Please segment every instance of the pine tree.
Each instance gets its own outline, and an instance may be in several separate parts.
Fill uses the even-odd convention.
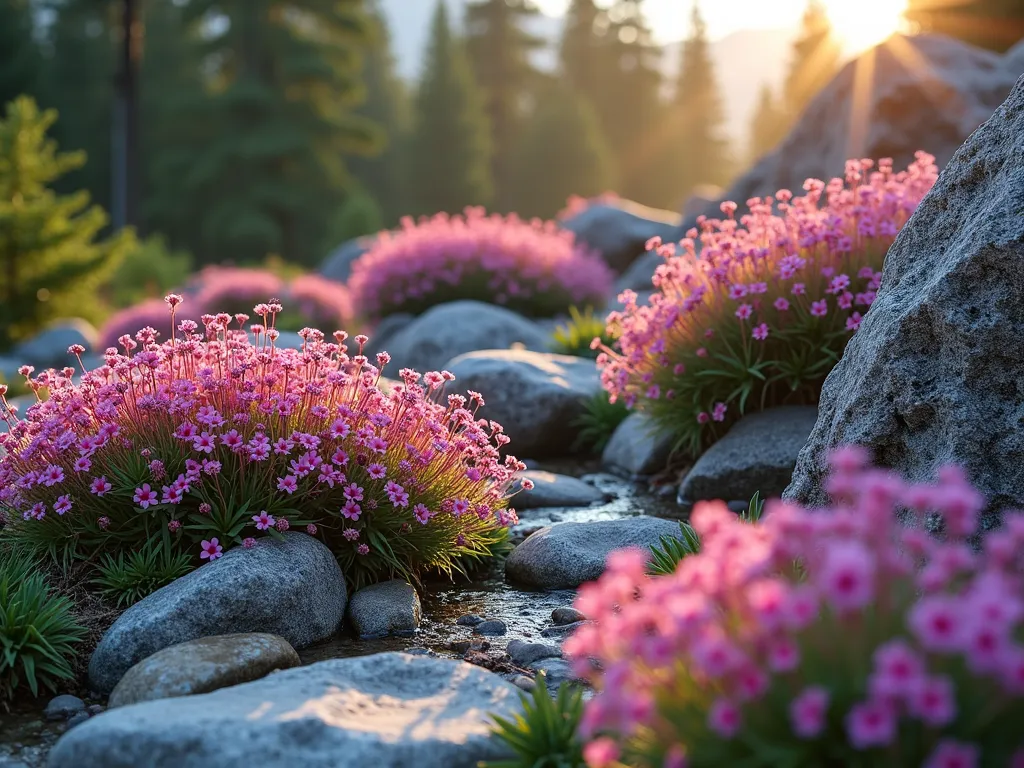
[[[541,92],[536,112],[528,122],[513,155],[515,169],[510,190],[511,208],[524,217],[552,218],[563,206],[570,195],[595,196],[612,188],[614,184],[614,169],[611,155],[594,111],[581,95],[563,84],[553,82]]]
[[[194,116],[210,136],[192,148],[193,158],[183,185],[200,238],[197,262],[262,260],[272,253],[305,264],[316,263],[327,246],[329,224],[344,202],[348,177],[344,161],[345,155],[372,152],[379,137],[374,124],[352,113],[364,95],[360,77],[361,55],[367,44],[371,29],[360,0],[307,0],[300,4],[283,0],[192,0],[184,6],[188,19],[202,27],[212,15],[226,17],[226,32],[207,41],[207,62],[216,62],[209,74],[211,92],[201,113]]]
[[[834,77],[841,65],[840,48],[821,0],[809,0],[803,17],[800,35],[793,46],[793,54],[784,88],[785,104],[791,124],[799,118],[808,104]]]
[[[1024,5],[1018,0],[946,0],[940,3],[935,0],[909,0],[906,17],[920,25],[923,30],[947,35],[977,46],[1000,52],[1005,51],[1024,38]]]
[[[752,162],[757,160],[774,149],[785,137],[789,124],[785,113],[781,108],[771,87],[766,83],[762,87],[758,103],[750,124],[749,141],[749,158]]]
[[[497,206],[503,208],[507,207],[506,191],[510,182],[511,165],[516,136],[522,125],[522,107],[532,87],[538,80],[538,74],[530,60],[531,54],[545,45],[543,40],[525,31],[522,24],[540,13],[530,0],[473,0],[466,5],[466,47],[477,83],[483,91],[492,136],[492,172],[497,192]]]
[[[0,0],[0,66],[0,105],[4,105],[23,94],[40,97],[43,61],[39,45],[33,34],[32,10],[28,0]]]
[[[716,76],[708,45],[706,24],[700,12],[698,4],[694,3],[691,15],[691,27],[689,35],[683,44],[682,61],[676,85],[673,112],[678,125],[673,137],[679,159],[676,181],[677,198],[667,202],[673,207],[678,207],[693,188],[701,184],[723,185],[729,179],[731,162],[728,143],[724,136],[725,117]]]
[[[371,0],[369,10],[375,34],[372,46],[366,57],[365,77],[367,100],[357,112],[381,126],[384,132],[384,140],[378,153],[371,157],[354,157],[348,162],[351,174],[368,194],[376,200],[385,226],[395,226],[408,209],[405,180],[409,137],[412,125],[412,112],[411,97],[405,84],[397,74],[395,60],[391,47],[391,38],[386,19],[377,0]]]
[[[462,43],[452,36],[444,0],[438,0],[422,78],[415,98],[415,125],[410,154],[410,191],[414,212],[425,214],[441,211],[458,212],[468,205],[489,205],[493,194],[493,182],[490,168],[491,150],[488,125],[481,93],[475,82]]]
[[[88,192],[60,196],[49,187],[55,180],[84,163],[83,153],[58,153],[56,142],[46,136],[58,116],[52,109],[41,113],[31,97],[20,97],[7,106],[5,119],[0,122],[0,349],[26,337],[65,312],[88,316],[95,304],[94,293],[104,278],[114,269],[132,240],[126,232],[99,243],[95,239],[108,220],[100,207],[90,206]]]
[[[603,65],[607,64],[602,54],[601,48],[604,43],[604,36],[599,33],[599,25],[607,22],[604,14],[597,6],[594,0],[571,0],[564,18],[563,32],[559,49],[559,58],[561,70],[568,84],[586,99],[593,102],[601,86],[603,70]]]

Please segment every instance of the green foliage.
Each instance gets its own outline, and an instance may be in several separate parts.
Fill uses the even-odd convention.
[[[142,549],[104,555],[97,567],[97,575],[93,582],[104,597],[118,607],[127,607],[191,571],[193,566],[190,554],[174,551],[167,536],[151,539]]]
[[[579,431],[573,448],[599,454],[607,444],[615,430],[629,416],[629,411],[621,401],[614,403],[609,402],[608,393],[602,390],[584,401],[585,412],[571,423]]]
[[[0,61],[0,105],[8,103],[20,95],[37,95],[41,82],[43,60],[39,46],[33,35],[32,8],[29,0],[0,0],[0,50],[2,54]]]
[[[652,575],[668,575],[675,572],[681,560],[688,556],[699,552],[701,547],[699,536],[690,524],[684,522],[680,524],[681,537],[664,536],[660,538],[660,544],[651,546],[651,559],[647,571]],[[755,492],[748,505],[748,509],[739,516],[742,521],[754,524],[760,521],[765,501],[760,499],[760,492]]]
[[[444,0],[438,0],[422,79],[415,100],[415,128],[411,139],[409,191],[414,212],[425,214],[440,211],[458,213],[468,206],[488,205],[493,196],[493,179],[490,166],[492,148],[482,94],[476,83],[461,41],[453,37]]]
[[[572,194],[587,197],[596,196],[614,186],[614,161],[594,110],[584,98],[562,84],[552,83],[542,91],[536,112],[524,127],[517,144],[506,196],[511,207],[524,217],[553,218]]]
[[[103,293],[108,301],[118,308],[134,305],[148,298],[161,298],[173,289],[185,283],[192,273],[192,257],[188,252],[171,249],[162,235],[152,235],[128,250],[122,262],[104,287]]]
[[[521,693],[523,713],[515,715],[511,720],[497,716],[493,718],[495,722],[494,735],[517,755],[514,759],[481,764],[487,768],[584,768],[581,739],[577,735],[583,711],[582,688],[568,683],[561,684],[554,699],[550,696],[544,673],[536,677],[536,687],[529,697]]]
[[[499,210],[514,209],[523,214],[509,197],[511,177],[519,170],[515,155],[516,138],[522,130],[524,119],[523,108],[540,76],[531,62],[531,55],[545,46],[545,40],[525,31],[522,24],[540,15],[532,0],[470,0],[465,8],[466,46],[473,73],[483,93],[493,149],[492,172],[498,195],[496,206]],[[543,188],[543,183],[537,183],[537,189]]]
[[[330,239],[335,245],[363,236],[378,233],[383,227],[383,217],[381,209],[374,197],[362,191],[355,191],[346,201],[342,207],[337,218],[336,228]]]
[[[17,694],[26,688],[34,698],[44,689],[55,691],[58,681],[70,679],[73,675],[71,663],[75,653],[75,645],[85,637],[85,630],[74,620],[71,602],[65,597],[52,594],[43,576],[32,559],[24,554],[16,554],[0,542],[0,707],[7,707]]]
[[[556,353],[595,359],[600,351],[591,348],[591,342],[596,338],[600,338],[603,345],[614,344],[615,336],[609,333],[603,316],[595,315],[592,307],[586,307],[582,314],[576,306],[569,307],[570,319],[567,323],[557,326],[552,336],[551,349]]]
[[[0,122],[0,298],[0,349],[28,336],[68,311],[87,317],[96,305],[93,295],[133,243],[129,232],[101,241],[96,238],[108,221],[99,206],[90,206],[88,193],[82,192],[64,196],[56,194],[50,186],[68,171],[83,165],[83,153],[59,153],[55,142],[47,136],[58,116],[51,110],[40,112],[31,97],[20,97],[7,106],[5,119]]]

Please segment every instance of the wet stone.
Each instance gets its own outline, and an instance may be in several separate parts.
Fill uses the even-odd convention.
[[[473,630],[475,634],[490,636],[504,636],[507,632],[507,626],[502,620],[486,620],[475,626]]]
[[[44,716],[47,720],[52,721],[68,720],[78,714],[86,712],[86,705],[83,700],[73,695],[64,694],[57,696],[50,700],[44,711]]]
[[[529,643],[514,639],[508,643],[506,651],[513,662],[520,666],[527,666],[541,659],[561,657],[562,653],[558,646],[544,643]]]
[[[559,607],[552,611],[552,620],[555,625],[565,625],[585,621],[587,617],[581,612],[571,607]]]
[[[519,675],[512,680],[512,683],[521,689],[527,692],[531,692],[535,690],[537,685],[535,680],[525,675]]]
[[[541,631],[541,636],[545,638],[556,638],[563,640],[575,632],[575,630],[582,626],[594,622],[584,621],[578,621],[570,624],[548,627]]]
[[[458,618],[456,622],[457,625],[464,626],[475,627],[484,621],[483,617],[473,614],[467,614]]]

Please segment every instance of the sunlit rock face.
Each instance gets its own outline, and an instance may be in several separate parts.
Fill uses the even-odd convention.
[[[941,168],[973,131],[982,124],[1006,97],[1023,72],[1024,54],[1013,50],[1004,56],[943,36],[930,34],[911,37],[896,35],[852,61],[816,97],[778,148],[764,157],[736,181],[721,199],[740,203],[787,189],[798,192],[807,178],[827,179],[843,174],[847,158],[893,158],[895,168],[906,167],[919,149],[935,155]],[[719,199],[685,216],[680,234],[695,224],[698,214],[719,215]]]

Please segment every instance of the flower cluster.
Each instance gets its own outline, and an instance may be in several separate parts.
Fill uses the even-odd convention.
[[[422,568],[457,568],[462,558],[487,555],[517,517],[506,504],[523,464],[498,452],[509,441],[499,424],[475,418],[484,398],[444,393],[453,376],[446,371],[421,374],[402,368],[399,383],[380,378],[390,356],[382,352],[371,362],[362,353],[366,338],[357,335],[358,351],[351,355],[341,330],[328,342],[320,331],[304,328],[302,350],[276,349],[278,304],[256,305],[257,322],[245,328],[248,316],[203,315],[204,331],[187,319],[161,344],[153,327],[120,339],[121,350],[107,349],[103,365],[73,383],[74,367],[40,373],[22,368],[30,389],[49,392],[19,420],[0,392],[0,417],[8,421],[9,433],[0,436],[0,512],[6,509],[13,534],[29,547],[94,561],[102,552],[137,551],[154,538],[170,534],[175,547],[212,561],[234,544],[254,545],[257,537],[299,528],[326,541],[356,585],[390,573],[414,577]],[[167,296],[172,326],[181,296]],[[81,359],[82,347],[68,350]]]
[[[576,605],[598,624],[581,628],[565,645],[576,670],[591,679],[601,692],[587,706],[583,727],[594,740],[587,752],[591,768],[622,763],[643,768],[741,765],[978,767],[1024,765],[1024,738],[1014,726],[1024,714],[1024,514],[1006,514],[1003,528],[987,535],[980,552],[966,542],[977,529],[983,500],[957,468],[943,468],[936,484],[908,484],[888,473],[867,468],[865,452],[848,447],[833,454],[828,489],[835,502],[830,510],[808,510],[779,501],[770,502],[760,524],[743,523],[720,502],[697,505],[692,522],[702,541],[700,553],[684,558],[671,576],[645,576],[646,556],[637,549],[613,553],[606,574],[581,590]]]
[[[415,222],[407,217],[398,232],[381,232],[372,248],[354,263],[349,285],[354,307],[363,316],[374,320],[395,312],[419,313],[438,303],[469,298],[499,304],[531,316],[554,316],[573,304],[603,305],[612,285],[613,274],[598,256],[575,242],[574,236],[551,222],[523,221],[515,216],[486,215],[482,209],[468,208],[463,216],[442,214]]]
[[[265,269],[224,266],[206,266],[193,276],[183,291],[200,314],[226,312],[232,315],[250,312],[252,307],[267,297],[278,297],[284,294],[285,282],[279,275]]]
[[[555,216],[559,220],[565,220],[578,215],[595,205],[614,205],[621,200],[620,196],[613,191],[607,191],[591,198],[576,195],[572,195],[567,199],[565,207]]]
[[[748,408],[817,403],[821,385],[874,300],[886,251],[938,176],[933,157],[920,152],[908,170],[894,174],[891,161],[881,160],[875,172],[871,160],[849,161],[845,180],[806,181],[802,198],[784,189],[772,197],[747,201],[751,213],[735,220],[735,203],[722,203],[725,219],[702,219],[678,246],[653,239],[647,244],[666,259],[653,276],[654,293],[648,305],[638,305],[636,293],[627,290],[620,297],[625,309],[609,314],[608,325],[621,335],[614,349],[605,346],[598,360],[604,386],[612,397],[648,411],[660,428],[677,436],[681,445],[694,454],[717,437]]]

